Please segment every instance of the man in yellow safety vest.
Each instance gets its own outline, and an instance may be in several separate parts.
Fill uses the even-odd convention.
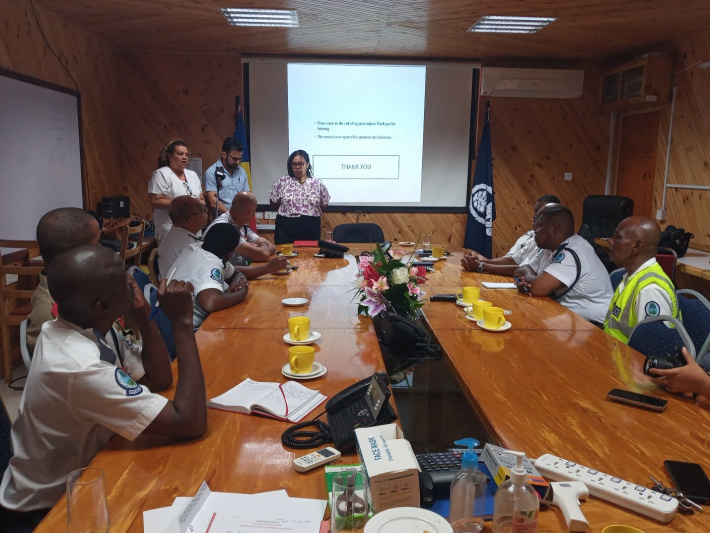
[[[609,254],[612,261],[619,266],[625,268],[626,273],[615,291],[605,318],[604,329],[607,333],[628,344],[630,333],[638,322],[648,317],[664,315],[680,318],[680,314],[675,293],[675,287],[656,260],[656,254],[661,232],[657,223],[650,218],[633,216],[621,221],[609,241]]]

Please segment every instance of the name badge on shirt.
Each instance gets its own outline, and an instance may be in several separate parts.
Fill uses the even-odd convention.
[[[616,318],[618,319],[621,312],[621,308],[617,305],[615,305],[612,311],[612,315]]]
[[[115,379],[117,383],[120,387],[126,391],[126,396],[136,396],[142,393],[143,391],[142,387],[138,384],[127,374],[121,369],[117,368],[115,371]]]

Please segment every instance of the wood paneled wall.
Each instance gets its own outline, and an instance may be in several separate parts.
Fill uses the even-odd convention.
[[[36,7],[36,19],[31,4],[26,0],[13,0],[3,3],[0,13],[0,66],[18,73],[78,91],[81,95],[82,132],[88,188],[85,192],[85,201],[93,208],[103,196],[121,193],[120,183],[123,161],[120,131],[121,116],[119,100],[119,78],[117,64],[117,57],[112,48],[53,14]],[[43,32],[50,46],[45,43]]]
[[[710,69],[701,70],[696,63],[710,59],[710,31],[703,36],[685,42],[677,43],[674,62],[674,84],[677,88],[676,105],[673,127],[668,183],[710,186]],[[683,227],[695,235],[690,246],[710,251],[710,210],[705,209],[710,203],[710,190],[699,190],[668,188],[666,195],[666,220],[661,222],[663,227],[667,224]],[[661,209],[671,110],[670,105],[663,108],[657,150],[654,195],[654,210]]]

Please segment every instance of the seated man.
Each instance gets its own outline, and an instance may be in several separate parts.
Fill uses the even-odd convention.
[[[538,224],[535,238],[536,244],[542,251],[529,264],[519,267],[515,272],[515,282],[521,292],[535,296],[550,296],[569,309],[590,321],[599,325],[603,324],[608,304],[613,294],[608,273],[590,245],[585,239],[575,234],[573,214],[562,204],[546,204],[538,214]]]
[[[489,259],[474,251],[463,257],[461,263],[465,270],[475,272],[488,273],[512,277],[518,266],[529,262],[539,251],[534,239],[538,211],[545,205],[549,203],[559,203],[559,198],[554,195],[542,195],[534,205],[532,228],[517,240],[504,257]]]
[[[43,324],[56,318],[52,315],[52,309],[54,302],[48,290],[46,273],[55,257],[65,251],[82,245],[91,244],[95,245],[99,243],[102,233],[97,221],[91,213],[78,208],[68,207],[55,209],[42,216],[37,225],[36,236],[41,255],[44,261],[45,269],[39,276],[39,284],[31,299],[32,312],[28,315],[29,323],[27,330],[27,344],[29,350],[32,354]]]
[[[11,432],[14,454],[0,484],[0,522],[22,525],[45,514],[65,492],[65,478],[73,470],[85,467],[116,433],[131,441],[143,432],[195,439],[205,433],[207,421],[204,380],[192,328],[191,285],[183,282],[161,283],[158,295],[162,310],[170,317],[179,357],[178,383],[173,402],[152,391],[168,389],[172,384],[172,372],[168,353],[155,323],[148,320],[150,309],[119,256],[106,248],[88,245],[72,249],[54,258],[47,272],[48,286],[58,305],[59,318],[44,325],[38,341],[16,421]],[[142,348],[123,339],[111,328],[115,318],[129,311],[133,314],[143,340]]]
[[[628,217],[619,224],[609,241],[609,256],[614,263],[626,269],[626,273],[614,293],[605,318],[604,331],[627,344],[631,332],[638,322],[647,317],[665,315],[679,318],[680,314],[676,298],[675,287],[656,260],[656,255],[661,233],[658,224],[652,219],[645,217]]]
[[[197,243],[189,245],[178,257],[173,266],[175,270],[174,278],[192,283],[193,289],[193,328],[197,329],[210,313],[231,307],[243,301],[246,297],[249,289],[247,280],[229,261],[240,239],[239,229],[230,224],[218,224],[207,233],[201,246]]]
[[[219,216],[205,231],[205,236],[217,225],[228,223],[237,228],[240,234],[239,243],[235,251],[238,256],[257,262],[267,262],[276,251],[274,244],[256,234],[248,225],[254,216],[257,206],[256,196],[249,192],[240,192],[234,197],[229,211]]]
[[[187,195],[177,197],[172,200],[168,209],[168,214],[172,222],[171,228],[158,246],[158,269],[161,277],[167,277],[170,268],[183,250],[189,245],[201,240],[197,235],[207,223],[207,209],[197,198]]]

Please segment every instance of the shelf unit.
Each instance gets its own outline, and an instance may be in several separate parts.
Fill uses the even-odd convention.
[[[670,99],[672,59],[666,54],[644,56],[636,60],[611,69],[603,76],[600,99],[601,109],[615,109],[663,104]]]

